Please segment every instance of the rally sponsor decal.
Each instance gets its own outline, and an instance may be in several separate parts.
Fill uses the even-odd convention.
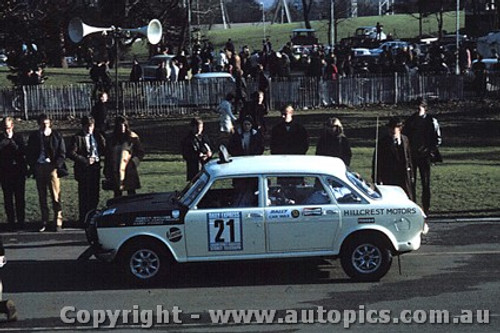
[[[320,207],[316,207],[312,208],[304,208],[303,211],[303,216],[321,216],[322,214],[322,208]]]
[[[176,219],[170,216],[136,216],[133,222],[134,227],[135,226],[148,225],[160,225],[165,224]]]
[[[166,238],[171,242],[176,243],[174,242],[179,242],[182,238],[182,232],[179,228],[175,227],[173,227],[169,229],[169,230],[166,234]]]
[[[268,210],[267,219],[278,219],[289,218],[291,217],[291,213],[290,210],[286,209],[271,209],[269,212]]]
[[[410,208],[386,208],[358,209],[353,209],[343,210],[343,216],[370,216],[393,215],[413,215],[417,214],[417,209],[412,207]]]
[[[365,218],[358,218],[358,223],[360,224],[375,223],[375,218],[371,217],[367,217]]]
[[[243,250],[242,233],[241,212],[222,212],[220,213],[208,213],[207,215],[208,237],[209,251],[239,251]]]
[[[300,216],[300,212],[297,210],[292,210],[291,215],[293,218],[298,218]]]

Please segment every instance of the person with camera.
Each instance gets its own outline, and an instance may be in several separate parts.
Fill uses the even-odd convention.
[[[82,129],[73,136],[68,151],[68,157],[74,161],[74,176],[78,183],[79,215],[79,224],[83,225],[87,212],[96,209],[99,203],[100,179],[100,175],[101,167],[100,162],[105,151],[105,139],[101,133],[95,131],[95,121],[93,117],[89,116],[84,116],[81,121]]]

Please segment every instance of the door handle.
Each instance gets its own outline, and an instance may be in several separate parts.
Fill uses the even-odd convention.
[[[333,210],[325,210],[324,213],[324,215],[338,215],[339,213],[339,211]]]

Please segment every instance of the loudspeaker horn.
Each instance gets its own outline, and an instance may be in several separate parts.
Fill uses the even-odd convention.
[[[114,30],[114,27],[106,27],[108,28],[100,27],[96,27],[90,26],[86,24],[79,18],[73,18],[70,22],[68,27],[68,31],[71,41],[75,43],[79,43],[84,37],[90,34],[98,32],[105,32]]]
[[[139,33],[145,36],[147,36],[149,43],[154,44],[152,45],[159,43],[162,37],[162,27],[161,22],[157,19],[152,19],[147,26],[144,26],[140,28],[134,29],[121,29],[132,33]]]
[[[161,23],[158,19],[154,19],[150,21],[148,25],[140,28],[133,29],[129,29],[115,28],[114,26],[108,27],[96,27],[85,24],[80,18],[73,18],[70,22],[68,27],[68,31],[70,39],[75,43],[79,43],[84,37],[90,34],[98,32],[119,31],[123,31],[127,33],[139,33],[147,37],[149,42],[152,44],[156,44],[161,41],[162,35],[162,27]]]

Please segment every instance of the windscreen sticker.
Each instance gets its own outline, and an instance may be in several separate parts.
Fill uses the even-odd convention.
[[[413,215],[417,214],[417,208],[385,208],[387,209],[379,208],[374,209],[362,209],[344,210],[343,213],[344,216],[370,216],[391,215]]]
[[[208,213],[207,216],[209,251],[239,251],[243,250],[242,233],[241,212],[227,212],[223,213]]]

